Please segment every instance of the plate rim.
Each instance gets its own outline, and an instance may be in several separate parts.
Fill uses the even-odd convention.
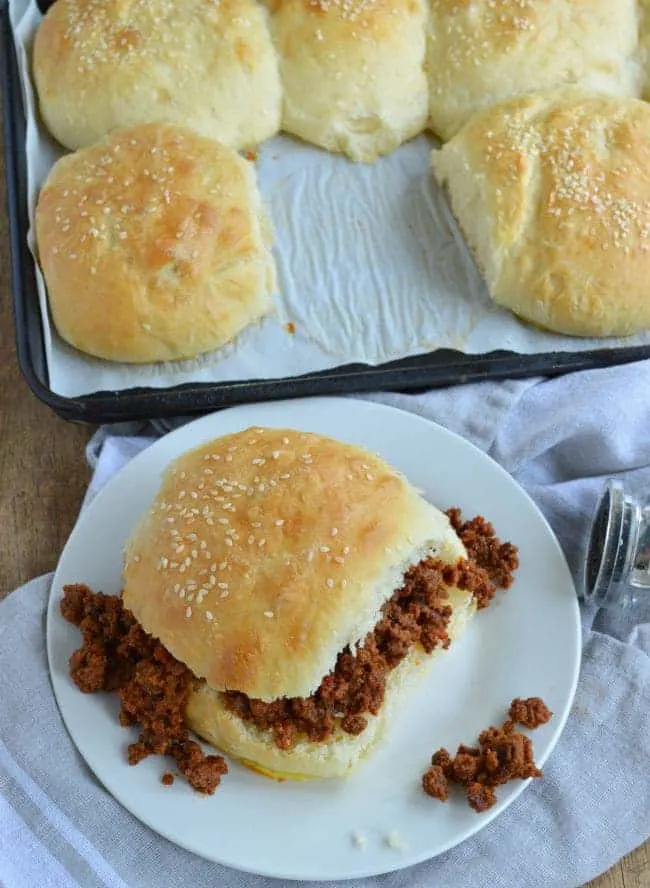
[[[396,857],[394,861],[356,870],[351,874],[319,875],[316,870],[308,872],[285,869],[281,875],[275,870],[253,867],[202,851],[153,824],[151,818],[134,812],[111,787],[113,781],[106,782],[89,763],[69,727],[60,702],[53,667],[53,620],[60,619],[56,606],[61,596],[56,591],[61,585],[59,577],[64,556],[89,512],[101,510],[103,500],[129,466],[145,462],[152,448],[169,446],[169,441],[184,437],[190,427],[211,425],[225,415],[254,412],[260,409],[273,413],[288,406],[298,410],[304,404],[357,404],[359,408],[398,415],[449,438],[455,447],[460,447],[487,461],[507,485],[516,488],[528,501],[563,564],[563,568],[574,592],[572,612],[575,645],[570,686],[563,712],[559,718],[554,714],[555,728],[543,754],[536,756],[537,766],[542,768],[555,749],[564,731],[575,698],[582,661],[582,630],[576,586],[563,550],[555,533],[536,502],[508,471],[483,450],[463,436],[424,416],[392,405],[356,397],[314,397],[238,405],[198,417],[158,438],[129,460],[115,472],[89,502],[82,507],[59,557],[49,590],[46,611],[46,650],[50,683],[63,725],[76,750],[95,778],[121,807],[155,833],[175,845],[205,860],[248,874],[290,881],[345,881],[388,874],[416,866],[436,858],[471,839],[511,806],[533,781],[529,779],[518,782],[506,800],[476,819],[476,825],[462,832],[462,838],[453,837],[432,854],[425,852],[411,856],[406,860]],[[203,438],[199,435],[196,443],[177,452],[181,453],[200,445]],[[250,425],[263,424],[252,421]]]

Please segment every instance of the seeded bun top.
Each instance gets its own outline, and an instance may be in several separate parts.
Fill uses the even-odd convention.
[[[254,146],[277,133],[280,121],[281,91],[276,54],[273,49],[264,7],[253,0],[58,0],[49,9],[36,35],[34,49],[34,74],[43,122],[58,141],[72,150],[94,144],[115,129],[151,122],[182,125],[237,149]]]
[[[54,165],[39,196],[35,220],[40,263],[45,277],[51,315],[60,337],[81,351],[107,360],[142,363],[190,358],[220,347],[272,310],[276,271],[271,249],[272,234],[255,180],[253,166],[232,149],[179,126],[146,124],[117,131],[96,145],[65,156]]]
[[[449,192],[453,212],[484,275],[493,301],[540,327],[573,336],[622,336],[650,328],[650,301],[647,294],[650,271],[650,105],[640,100],[590,96],[571,90],[557,90],[509,100],[475,115],[459,134],[433,155],[433,169],[438,180]]]
[[[166,471],[157,497],[133,533],[125,549],[124,602],[147,631],[159,638],[171,653],[216,690],[232,689],[264,700],[311,695],[334,666],[339,651],[361,639],[375,626],[382,605],[402,583],[404,571],[430,553],[452,563],[465,552],[445,515],[422,499],[408,482],[380,458],[360,448],[317,435],[295,431],[257,428],[219,438],[179,457]]]

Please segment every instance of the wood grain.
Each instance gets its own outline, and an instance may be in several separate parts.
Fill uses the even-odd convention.
[[[0,598],[31,578],[54,569],[60,552],[75,521],[89,478],[89,471],[84,458],[84,448],[93,430],[65,422],[57,418],[33,396],[20,374],[16,361],[11,303],[6,210],[3,202],[0,212],[0,581]],[[590,884],[588,888],[650,888],[650,841]],[[4,195],[4,163],[0,161],[0,189]]]

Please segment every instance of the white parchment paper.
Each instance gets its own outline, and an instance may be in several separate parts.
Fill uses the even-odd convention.
[[[279,288],[276,314],[245,331],[232,345],[192,361],[140,366],[116,364],[90,358],[63,343],[50,322],[43,279],[37,269],[38,288],[51,390],[60,395],[74,397],[102,390],[122,390],[137,386],[166,387],[193,381],[210,382],[282,377],[321,370],[352,362],[375,364],[444,347],[475,354],[502,348],[518,352],[569,351],[650,343],[650,333],[622,340],[581,340],[540,332],[493,305],[430,173],[429,157],[434,141],[423,135],[372,166],[356,164],[280,135],[261,146],[257,163],[259,185],[275,225]],[[39,121],[30,74],[31,44],[42,16],[33,0],[10,0],[11,21],[17,48],[27,121],[26,148],[30,223],[40,187],[61,151],[50,139]],[[36,256],[31,229],[28,243]]]

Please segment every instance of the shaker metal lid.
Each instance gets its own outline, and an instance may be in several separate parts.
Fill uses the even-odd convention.
[[[622,588],[633,580],[641,520],[641,507],[631,498],[626,496],[622,484],[611,479],[606,485],[598,503],[591,527],[584,568],[583,595],[585,602],[600,605],[624,604],[625,595],[621,595]]]

